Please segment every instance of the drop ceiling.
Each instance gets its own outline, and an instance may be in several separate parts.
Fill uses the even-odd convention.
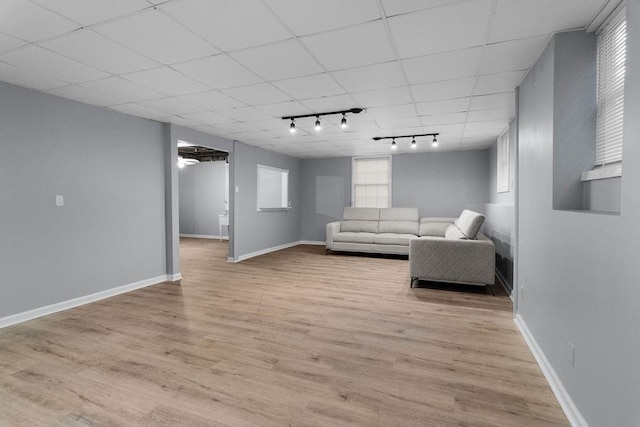
[[[389,154],[389,141],[372,141],[372,137],[440,132],[438,151],[481,149],[491,145],[515,115],[515,90],[554,32],[586,28],[609,0],[168,0],[3,0],[0,4],[0,80],[139,117],[171,123],[300,158]],[[349,128],[339,128],[341,115],[322,117],[322,131],[314,131],[314,118],[297,120],[297,132],[291,135],[280,117],[363,107],[367,112],[348,116]],[[409,139],[398,141],[398,152],[412,152]],[[434,150],[427,141],[418,140],[417,152]]]

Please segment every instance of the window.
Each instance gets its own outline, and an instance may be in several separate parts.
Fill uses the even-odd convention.
[[[353,158],[352,189],[352,203],[354,207],[365,207],[386,208],[391,206],[391,157],[387,157],[365,158]]]
[[[596,167],[611,166],[620,170],[618,177],[621,172],[623,133],[624,94],[626,46],[626,26],[625,9],[623,8],[603,29],[598,36],[597,57],[597,109],[596,142]]]
[[[259,164],[257,166],[257,210],[259,211],[288,209],[289,205],[288,198],[288,177],[289,171]]]

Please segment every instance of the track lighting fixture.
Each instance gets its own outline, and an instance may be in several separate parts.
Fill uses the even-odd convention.
[[[353,109],[345,110],[335,111],[320,113],[315,113],[303,115],[289,116],[282,117],[283,120],[291,120],[290,128],[290,132],[294,133],[296,128],[294,121],[295,119],[311,117],[315,117],[316,119],[314,129],[319,132],[322,128],[320,121],[320,116],[332,115],[341,114],[342,118],[340,123],[341,129],[346,129],[348,125],[346,115],[348,113],[358,114],[365,110],[362,108],[351,108]]]
[[[392,136],[382,137],[374,137],[373,140],[377,141],[387,139],[392,139],[391,149],[396,151],[397,147],[396,139],[401,138],[411,138],[411,148],[416,150],[417,146],[416,137],[429,136],[433,136],[432,146],[435,147],[438,145],[436,137],[440,133],[426,133],[428,134],[405,135]]]

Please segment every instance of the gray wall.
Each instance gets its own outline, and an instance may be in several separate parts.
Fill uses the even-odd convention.
[[[300,238],[301,214],[300,198],[301,180],[301,160],[238,142],[234,142],[234,147],[236,172],[234,178],[236,190],[234,205],[235,218],[234,234],[234,258],[282,245],[298,242]],[[268,211],[257,212],[257,168],[258,164],[289,170],[289,199],[291,203],[291,209],[286,210]]]
[[[517,121],[513,120],[509,126],[509,191],[497,193],[497,142],[492,145],[489,151],[489,202],[485,207],[485,220],[482,232],[494,242],[496,251],[496,270],[501,280],[510,293],[513,288],[514,255],[515,247],[515,192],[517,143]]]
[[[640,200],[638,196],[640,179],[640,145],[635,142],[640,131],[640,121],[633,119],[640,116],[640,78],[627,78],[625,89],[624,175],[621,181],[621,215],[609,215],[576,211],[552,210],[554,124],[553,115],[554,83],[554,54],[552,46],[546,50],[520,87],[519,183],[518,286],[525,288],[520,292],[519,313],[586,421],[593,426],[631,426],[640,424],[640,406],[636,403],[640,381],[640,344],[636,327],[640,324],[640,288],[638,284],[639,271],[636,245],[640,238]],[[627,76],[640,76],[640,2],[627,2]],[[575,345],[575,366],[571,366],[569,341]]]
[[[117,113],[6,84],[0,83],[0,245],[0,318],[21,312],[166,274],[165,251],[165,212],[163,152],[164,128],[162,124]],[[64,207],[55,207],[55,195],[64,195]]]
[[[222,161],[214,162],[204,162],[191,166],[187,166],[179,170],[178,176],[179,182],[179,214],[180,234],[211,236],[220,236],[218,214],[225,214],[226,162]],[[223,227],[223,235],[227,235],[227,227]]]
[[[436,153],[399,154],[392,157],[392,207],[418,207],[421,216],[434,216],[457,217],[466,208],[484,212],[485,205],[489,200],[489,150],[474,150]],[[343,207],[350,205],[351,193],[351,157],[343,158],[315,159],[303,161],[303,186],[302,199],[303,203],[302,240],[315,241],[325,241],[325,224],[342,218]]]
[[[301,193],[302,215],[301,236],[304,241],[325,241],[325,227],[327,223],[342,219],[344,207],[350,206],[351,194],[352,161],[351,157],[340,157],[342,158],[308,159],[302,161],[302,189]]]

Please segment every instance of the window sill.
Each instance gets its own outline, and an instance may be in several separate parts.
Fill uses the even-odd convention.
[[[605,166],[582,172],[581,182],[605,179],[620,177],[622,176],[622,164],[620,163]]]
[[[257,212],[262,212],[281,211],[285,211],[293,209],[290,207],[275,207],[273,208],[259,208],[258,207]]]

